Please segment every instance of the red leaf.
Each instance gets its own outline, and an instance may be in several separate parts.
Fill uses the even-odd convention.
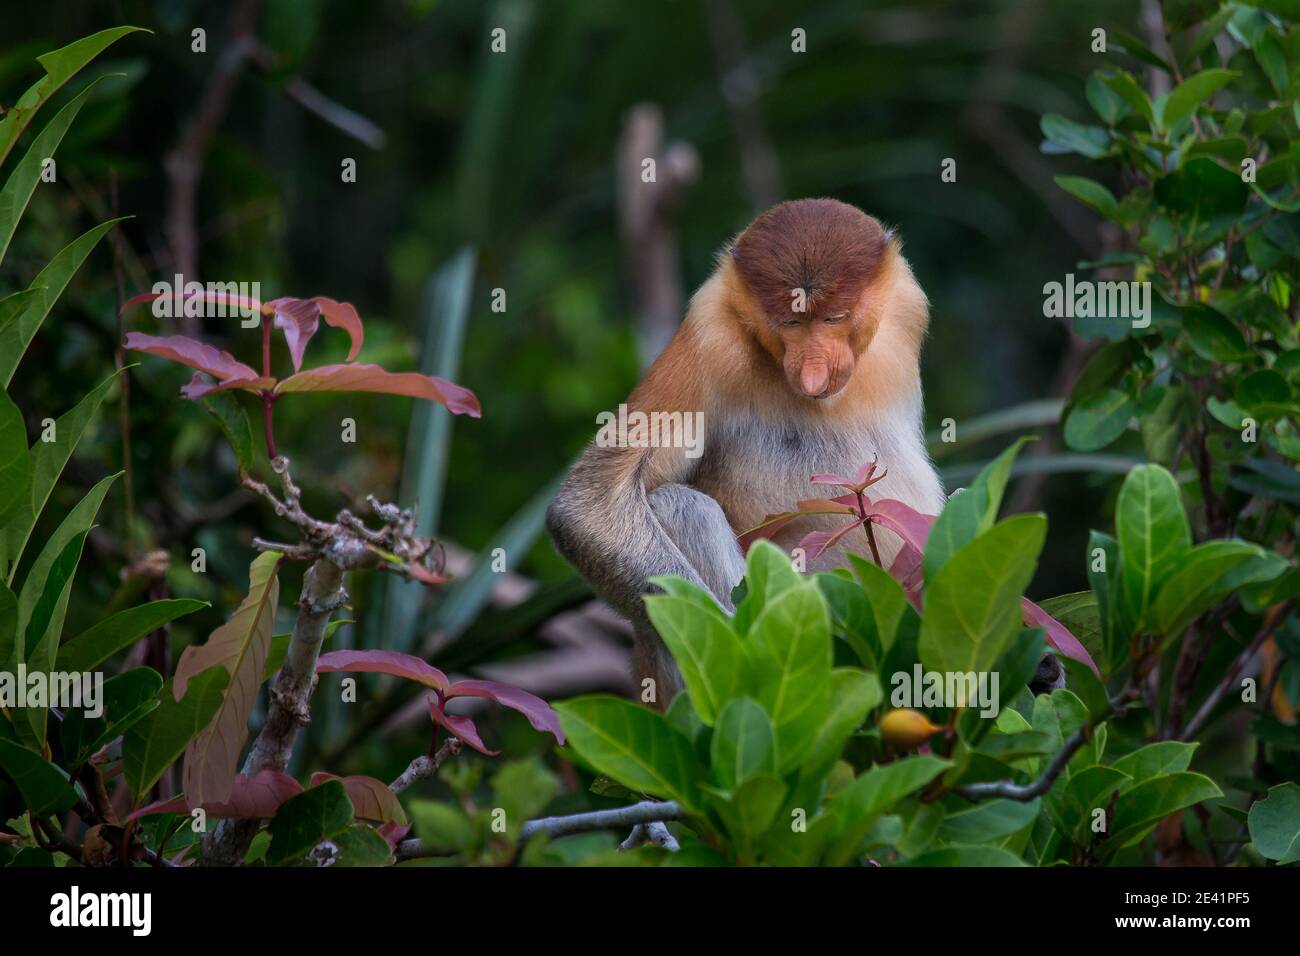
[[[804,514],[835,514],[856,515],[856,495],[850,494],[831,499],[821,498],[801,500],[797,502],[795,511],[767,515],[762,523],[741,534],[737,539],[742,551],[748,551],[749,547],[758,539],[771,538],[791,521]]]
[[[409,825],[398,824],[394,822],[388,822],[375,829],[375,831],[387,841],[391,849],[396,850],[398,845],[407,835],[412,830]]]
[[[446,380],[413,372],[393,373],[373,364],[335,364],[304,370],[280,381],[276,388],[277,394],[300,392],[371,392],[401,395],[433,401],[443,404],[454,413],[480,417],[480,406],[477,398],[471,391]]]
[[[195,297],[210,303],[236,308],[246,312],[260,312],[263,308],[263,304],[254,299],[237,296],[229,296],[223,293],[206,291],[185,293],[182,296],[182,305]],[[126,301],[120,309],[118,314],[124,314],[138,304],[155,301],[162,298],[168,298],[172,296],[158,293],[144,293],[135,296]]]
[[[556,713],[546,702],[532,694],[513,686],[489,680],[463,680],[452,684],[445,694],[446,699],[465,696],[488,698],[523,714],[535,729],[552,734],[562,746],[566,741]]]
[[[407,819],[403,808],[396,795],[381,781],[369,776],[353,776],[341,777],[325,772],[316,772],[310,778],[310,786],[314,787],[327,780],[335,779],[341,782],[353,805],[356,818],[382,823],[391,822],[405,824]]]
[[[500,752],[488,749],[481,739],[471,718],[447,714],[439,704],[435,697],[431,696],[427,699],[431,717],[435,723],[445,728],[458,738],[476,750],[486,755],[495,756]]]
[[[906,544],[923,553],[928,536],[937,516],[922,514],[902,502],[894,499],[884,499],[870,503],[868,510],[871,520],[898,534]]]
[[[316,301],[286,297],[270,300],[266,305],[274,308],[274,328],[283,329],[295,372],[300,369],[307,344],[319,329],[321,310]]]
[[[817,531],[811,532],[802,539],[799,546],[804,549],[807,559],[811,560],[818,557],[848,533],[861,526],[861,521],[853,521],[834,531]]]
[[[256,391],[273,388],[276,382],[275,378],[267,377],[248,378],[244,377],[231,378],[221,382],[213,382],[206,380],[201,372],[196,372],[191,381],[181,387],[181,394],[185,399],[195,400],[216,392],[237,389]]]
[[[126,335],[124,345],[126,349],[145,352],[203,371],[222,381],[234,378],[256,379],[258,374],[253,368],[237,360],[229,353],[203,342],[183,336],[153,336],[137,332],[131,332]]]
[[[350,351],[347,357],[348,362],[354,361],[360,352],[364,339],[362,323],[356,310],[350,303],[340,303],[328,297],[318,296],[311,300],[318,307],[328,326],[345,329],[348,333],[351,341]]]
[[[1084,663],[1100,677],[1100,672],[1087,650],[1067,628],[1040,607],[1027,598],[1022,598],[1022,609],[1024,623],[1032,627],[1042,627],[1046,629],[1046,639],[1049,644],[1067,656]]]
[[[451,683],[444,673],[419,657],[401,652],[384,650],[337,650],[319,656],[316,667],[317,673],[344,672],[383,673],[415,681],[437,690],[445,692]]]
[[[202,807],[207,816],[217,818],[271,818],[284,801],[304,791],[302,787],[295,779],[280,771],[264,770],[252,777],[242,774],[236,775],[229,799],[225,801],[211,801]],[[146,816],[168,813],[188,814],[192,809],[183,795],[169,800],[155,802],[137,810],[127,817],[127,822]]]
[[[921,606],[920,596],[923,583],[923,561],[921,552],[905,543],[887,572],[901,584],[912,604],[920,611]]]

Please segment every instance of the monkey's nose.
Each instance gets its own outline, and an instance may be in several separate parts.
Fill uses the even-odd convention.
[[[814,398],[822,396],[829,386],[829,369],[824,365],[805,364],[802,368],[800,374],[800,386],[805,396]]]

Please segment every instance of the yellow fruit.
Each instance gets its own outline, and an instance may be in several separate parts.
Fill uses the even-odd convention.
[[[880,722],[880,729],[885,740],[898,750],[910,750],[918,746],[935,733],[940,732],[943,728],[932,724],[923,713],[910,709],[894,709],[885,714]]]

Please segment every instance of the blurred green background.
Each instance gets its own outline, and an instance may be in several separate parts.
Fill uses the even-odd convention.
[[[0,276],[0,296],[23,286],[55,250],[115,209],[132,216],[118,249],[127,296],[173,274],[177,248],[167,220],[176,196],[166,163],[231,66],[240,36],[256,37],[257,53],[240,61],[212,123],[193,214],[201,279],[261,281],[263,297],[319,294],[353,302],[368,325],[362,358],[398,370],[433,362],[480,395],[484,418],[451,422],[449,454],[422,458],[450,419],[410,423],[411,401],[379,396],[299,396],[277,407],[277,437],[319,515],[375,495],[397,498],[405,466],[418,480],[420,459],[447,478],[436,531],[470,552],[496,547],[513,515],[525,550],[507,552],[510,569],[544,585],[527,616],[479,619],[488,598],[462,589],[454,628],[484,654],[462,651],[457,667],[527,652],[537,620],[584,598],[536,526],[536,501],[594,432],[596,413],[622,401],[640,374],[638,307],[620,221],[619,148],[631,109],[647,102],[662,110],[665,141],[694,149],[697,171],[668,213],[672,262],[686,294],[709,275],[717,249],[775,199],[828,195],[856,204],[900,230],[909,260],[932,301],[931,336],[924,352],[927,428],[951,417],[959,426],[989,412],[1063,394],[1088,353],[1059,322],[1042,317],[1042,285],[1105,253],[1108,240],[1090,214],[1053,185],[1052,175],[1082,171],[1080,158],[1044,155],[1037,121],[1047,111],[1084,120],[1083,80],[1096,65],[1090,31],[1138,22],[1138,2],[768,0],[380,0],[376,2],[124,0],[55,0],[0,8],[0,103],[10,103],[40,74],[34,56],[105,27],[127,23],[153,30],[119,42],[90,71],[123,74],[101,85],[60,151],[58,183],[40,188]],[[177,626],[179,638],[202,636],[245,587],[252,534],[283,535],[273,516],[239,493],[235,465],[202,408],[174,397],[187,372],[147,356],[130,374],[134,520],[128,531],[123,482],[115,487],[90,547],[94,573],[82,575],[67,625],[73,634],[120,596],[122,568],[151,547],[170,551],[169,591],[214,600],[214,608]],[[111,368],[116,332],[113,256],[106,242],[85,267],[23,362],[13,392],[33,423],[59,413]],[[1046,509],[1052,530],[1032,596],[1082,589],[1087,528],[1105,525],[1106,474],[1077,471],[1024,480],[1011,494],[1012,507]],[[83,443],[49,514],[57,518],[89,482],[122,466],[117,402]],[[211,319],[204,333],[248,362],[257,354],[257,335]],[[984,461],[1013,438],[1015,431],[943,456],[943,466]],[[342,360],[347,337],[326,328],[312,344],[311,362]],[[372,581],[353,586],[356,619],[383,622]],[[357,420],[357,444],[338,443],[340,418]],[[189,572],[191,548],[207,549],[209,574]],[[155,320],[140,309],[127,326],[155,332]],[[493,28],[506,28],[506,53],[490,51]],[[191,52],[194,29],[206,31],[207,53]],[[946,158],[956,159],[957,182],[940,181]],[[494,288],[507,290],[506,312],[491,310]],[[356,182],[342,182],[341,163],[356,159]],[[791,51],[793,30],[806,31],[806,52]],[[439,625],[419,606],[417,631]]]

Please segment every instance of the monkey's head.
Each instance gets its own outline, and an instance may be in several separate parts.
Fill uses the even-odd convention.
[[[880,310],[873,308],[871,286],[889,251],[891,237],[878,221],[852,206],[832,199],[806,199],[781,203],[762,215],[739,236],[730,251],[738,273],[762,315],[751,317],[756,339],[782,368],[788,384],[796,394],[810,399],[825,399],[838,393],[849,381],[857,361],[875,334]]]

